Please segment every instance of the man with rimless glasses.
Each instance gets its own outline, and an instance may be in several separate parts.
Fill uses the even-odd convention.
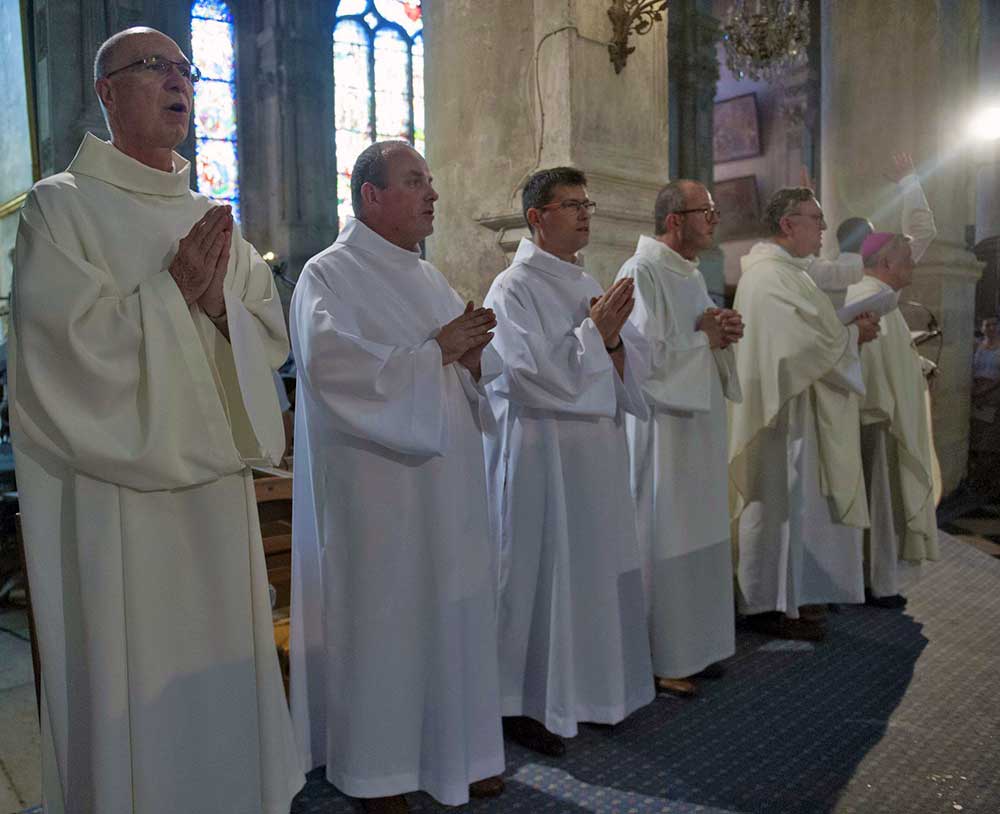
[[[660,190],[654,207],[653,237],[641,236],[635,254],[622,267],[617,278],[635,280],[636,304],[630,320],[650,344],[652,372],[642,389],[651,414],[649,422],[626,417],[640,545],[647,598],[653,669],[658,690],[689,697],[697,692],[697,679],[721,676],[721,661],[735,653],[731,548],[728,503],[726,400],[739,400],[740,392],[732,346],[742,338],[742,320],[736,311],[715,308],[698,267],[698,255],[713,246],[715,229],[721,216],[708,190],[698,182],[680,179]]]
[[[240,234],[230,210],[189,189],[189,163],[173,150],[187,137],[197,71],[171,39],[150,28],[133,28],[111,37],[97,52],[94,83],[112,136],[109,143],[88,134],[67,171],[38,182],[26,200],[18,230],[11,351],[11,417],[28,568],[38,631],[42,680],[43,794],[47,812],[71,814],[175,814],[182,811],[287,813],[292,797],[303,784],[274,647],[265,567],[249,464],[279,461],[285,441],[271,374],[289,352],[283,317],[269,268]]]
[[[634,303],[632,280],[619,281],[605,292],[583,269],[578,253],[588,244],[595,203],[589,199],[585,174],[568,166],[535,173],[524,186],[521,205],[532,237],[521,241],[512,265],[496,277],[483,303],[497,313],[494,347],[503,359],[503,372],[487,386],[498,432],[485,436],[491,505],[500,530],[500,584],[499,637],[501,700],[505,734],[525,746],[553,757],[564,753],[562,738],[576,736],[580,721],[614,725],[654,698],[634,513],[629,488],[624,415],[647,416],[641,388],[648,366],[646,343],[627,321]]]

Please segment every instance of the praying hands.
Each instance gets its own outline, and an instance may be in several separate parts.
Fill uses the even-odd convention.
[[[630,278],[623,278],[612,285],[602,296],[591,299],[589,315],[600,333],[607,349],[611,352],[617,350],[621,343],[620,336],[621,329],[631,313],[635,303],[634,290],[634,280]]]
[[[180,240],[177,252],[170,264],[169,271],[188,305],[197,302],[208,315],[218,318],[225,309],[222,293],[222,284],[228,265],[233,227],[231,206],[213,206],[201,219],[197,221],[185,237]]]
[[[442,362],[445,366],[457,362],[470,371],[478,381],[480,371],[480,363],[482,351],[493,339],[491,331],[497,324],[494,312],[488,308],[476,308],[470,299],[461,315],[443,326],[435,338],[441,348]]]

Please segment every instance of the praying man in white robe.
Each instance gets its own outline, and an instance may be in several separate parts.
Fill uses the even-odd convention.
[[[866,599],[869,604],[885,608],[901,608],[907,603],[900,590],[903,577],[915,577],[914,566],[939,557],[937,534],[933,443],[929,410],[929,394],[922,361],[913,344],[907,322],[897,308],[881,317],[879,337],[861,350],[865,392],[861,405],[861,443],[872,527],[866,533]],[[875,231],[861,246],[866,272],[864,279],[847,289],[848,304],[887,291],[899,292],[911,283],[917,257],[926,251],[927,242],[915,243],[906,235]]]
[[[636,305],[629,320],[650,344],[652,374],[642,388],[651,415],[648,421],[626,415],[631,464],[631,484],[635,497],[649,620],[653,667],[660,688],[676,694],[696,694],[695,673],[707,678],[723,674],[719,662],[735,653],[732,554],[728,513],[727,400],[740,401],[741,394],[732,345],[743,335],[739,313],[715,307],[698,267],[698,253],[712,247],[720,215],[707,189],[697,181],[677,180],[660,190],[654,210],[654,237],[641,236],[635,254],[622,266],[617,279],[634,279]]]
[[[860,252],[863,241],[875,230],[868,218],[849,217],[837,227],[837,237],[840,253],[835,259],[814,257],[806,271],[819,288],[829,296],[836,307],[843,306],[848,287],[861,281],[864,276],[863,260]],[[936,235],[936,230],[910,154],[905,152],[892,155],[892,162],[883,175],[897,185],[902,202],[902,231],[913,238],[915,251],[922,245],[925,249]],[[807,170],[803,168],[803,186],[812,189],[816,188],[809,179]]]
[[[284,438],[271,374],[289,351],[283,316],[269,268],[240,234],[230,210],[189,189],[189,164],[172,150],[187,136],[196,71],[174,42],[150,28],[115,34],[97,52],[95,85],[113,138],[109,144],[88,134],[67,171],[38,182],[24,203],[17,240],[10,370],[12,428],[25,545],[41,663],[42,787],[46,814],[171,814],[212,811],[240,814],[285,814],[303,782],[275,650],[265,565],[250,463],[274,464],[281,456]]]
[[[419,242],[432,233],[436,194],[425,160],[405,142],[378,142],[361,153],[352,170],[352,199],[357,219],[350,219],[334,244],[307,262],[295,288],[290,314],[293,352],[297,367],[291,642],[291,702],[296,733],[309,767],[326,765],[326,778],[346,794],[362,798],[365,811],[406,812],[405,793],[423,789],[445,805],[461,805],[473,796],[492,796],[502,791],[503,758],[496,647],[496,563],[488,517],[481,423],[490,416],[483,386],[500,372],[499,358],[489,345],[495,320],[491,310],[464,305],[442,275],[420,257]]]
[[[533,238],[521,240],[513,264],[496,277],[484,302],[498,315],[495,346],[503,361],[503,373],[487,386],[498,430],[487,438],[491,498],[500,533],[500,586],[499,641],[502,707],[507,735],[528,747],[556,757],[564,752],[562,738],[576,736],[580,721],[614,725],[654,698],[633,504],[630,495],[624,413],[647,414],[640,385],[648,370],[647,345],[626,320],[634,304],[632,280],[619,282],[605,293],[577,262],[577,253],[588,244],[593,204],[587,195],[585,174],[568,166],[535,172],[523,189],[522,208]]]
[[[860,456],[858,397],[864,393],[858,345],[877,336],[877,316],[865,312],[847,326],[842,325],[828,297],[822,293],[807,273],[810,258],[819,250],[825,224],[820,206],[808,188],[779,189],[767,207],[765,221],[773,237],[756,245],[741,260],[742,272],[734,305],[746,322],[746,335],[734,352],[744,400],[730,406],[729,471],[733,489],[732,515],[737,527],[737,605],[757,630],[780,637],[819,640],[826,634],[819,619],[800,617],[803,606],[864,602],[861,531],[869,523]]]

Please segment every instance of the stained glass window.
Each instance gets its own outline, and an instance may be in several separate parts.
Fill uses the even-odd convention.
[[[333,64],[335,103],[335,133],[337,173],[337,210],[341,227],[353,212],[350,189],[351,171],[360,151],[377,140],[398,139],[410,142],[423,155],[425,146],[424,117],[422,10],[420,0],[334,0],[337,4],[333,43]]]
[[[198,190],[215,199],[231,204],[236,220],[240,221],[236,96],[233,19],[227,3],[222,0],[194,0],[191,7],[192,60],[202,70],[202,79],[195,87],[194,105],[197,181]]]

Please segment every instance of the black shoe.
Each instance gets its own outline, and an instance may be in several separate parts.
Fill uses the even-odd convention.
[[[768,612],[757,614],[749,615],[744,618],[748,627],[757,632],[766,635],[782,639],[808,641],[816,642],[825,639],[826,633],[824,626],[817,622],[800,618],[792,619],[779,612]]]
[[[726,673],[726,667],[720,662],[709,664],[709,665],[701,671],[692,676],[693,679],[718,679],[723,677]]]
[[[502,718],[504,736],[531,750],[550,757],[561,757],[565,754],[566,748],[564,740],[546,729],[541,723],[531,718],[523,716],[512,716]]]
[[[871,606],[886,609],[900,609],[906,607],[907,603],[907,598],[899,594],[887,596],[879,597],[874,596],[867,588],[865,594],[865,604]]]

